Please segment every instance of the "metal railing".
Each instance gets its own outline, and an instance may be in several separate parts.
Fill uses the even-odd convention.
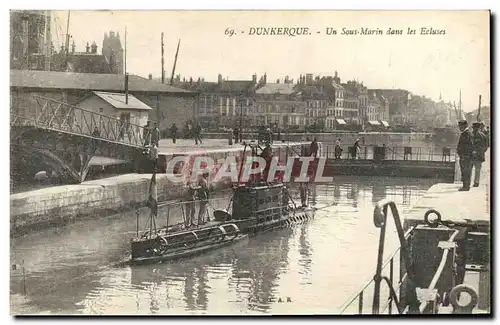
[[[186,210],[188,205],[194,205],[194,210],[193,214],[195,221],[196,221],[200,212],[200,201],[198,200],[191,201],[185,200],[179,201],[173,201],[163,202],[158,204],[158,211],[157,222],[164,222],[164,225],[157,224],[160,227],[174,227],[180,225],[185,224],[188,216]],[[213,218],[213,211],[219,209],[224,210],[231,214],[232,210],[232,203],[231,196],[225,196],[223,197],[210,198],[205,207],[205,220],[207,217]]]
[[[455,258],[456,238],[461,230],[454,229],[447,241],[440,241],[438,247],[443,250],[436,270],[429,284],[423,288],[417,288],[415,283],[416,273],[410,253],[412,237],[416,226],[412,227],[403,234],[398,212],[394,202],[387,200],[381,200],[374,208],[374,223],[377,228],[381,228],[376,272],[373,278],[342,306],[340,313],[345,314],[357,301],[357,314],[364,314],[365,291],[373,284],[373,303],[371,307],[371,314],[392,313],[394,305],[399,314],[407,313],[426,314],[433,314],[438,313],[439,303],[443,302],[445,296],[457,288]],[[388,207],[391,209],[400,243],[400,247],[391,254],[387,261],[383,262],[383,257]],[[437,211],[430,209],[424,216],[425,223],[431,228],[435,228],[439,224],[452,230],[456,226],[467,226],[468,223],[457,223],[446,221],[441,221],[440,215]],[[381,284],[382,280],[386,283],[389,290],[389,295],[386,306],[380,307]],[[400,278],[394,287],[394,262],[399,252],[400,262]],[[434,223],[428,222],[428,216],[433,213],[437,214],[438,220]],[[389,269],[389,276],[381,275],[388,265]],[[451,279],[444,278],[451,275]],[[400,293],[400,299],[397,298]]]
[[[445,161],[452,162],[456,161],[456,150],[451,148],[413,147],[391,147],[363,146],[357,150],[355,157],[352,153],[352,147],[347,147],[343,146],[343,150],[341,151],[340,155],[336,155],[335,149],[335,145],[327,145],[323,144],[320,155],[329,159],[350,159],[373,160],[379,159],[384,160],[397,160],[420,161]],[[381,150],[381,156],[377,156],[377,150]]]
[[[357,314],[362,314],[365,306],[365,291],[375,284],[375,279],[371,279],[364,285],[352,296],[344,304],[340,309],[340,314],[344,314],[352,309],[353,304],[357,302]],[[388,278],[390,283],[395,283],[395,272],[402,270],[399,268],[395,269],[395,261],[397,265],[401,261],[397,254],[400,253],[401,247],[399,246],[387,259],[382,265],[381,271],[385,271],[389,266],[389,276]],[[394,296],[390,293],[385,305],[381,309],[381,313],[385,313],[392,314],[394,303]],[[407,278],[407,273],[405,272],[401,274],[397,280],[397,286],[393,290],[394,294],[399,294],[401,289]],[[408,240],[414,229],[412,226],[404,235],[406,241]]]
[[[149,132],[145,132],[144,127],[122,120],[118,118],[91,111],[52,99],[35,95],[35,112],[34,117],[28,117],[16,115],[11,115],[11,126],[15,125],[24,126],[32,126],[73,134],[111,141],[123,144],[131,145],[137,147],[142,147],[145,141],[145,137],[149,137]]]

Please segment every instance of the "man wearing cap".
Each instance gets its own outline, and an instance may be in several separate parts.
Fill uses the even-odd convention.
[[[472,165],[475,171],[474,176],[474,187],[478,187],[479,185],[481,166],[485,159],[484,155],[488,147],[486,136],[480,131],[481,126],[481,122],[476,122],[472,124],[473,129],[472,136],[473,149],[472,150]]]
[[[460,165],[462,182],[463,182],[463,187],[458,190],[460,191],[469,191],[470,187],[472,167],[472,160],[471,162],[473,148],[471,132],[469,130],[467,120],[463,120],[458,123],[461,132],[458,143],[457,148],[457,153],[459,157],[459,161]]]

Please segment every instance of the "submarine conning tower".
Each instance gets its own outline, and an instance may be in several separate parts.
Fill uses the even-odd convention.
[[[261,215],[266,215],[281,214],[284,207],[284,183],[279,183],[273,184],[262,182],[246,185],[242,185],[234,187],[233,206],[233,219],[239,220]]]

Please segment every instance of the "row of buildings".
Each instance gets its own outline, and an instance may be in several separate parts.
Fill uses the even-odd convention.
[[[356,129],[361,130],[410,128],[416,130],[426,130],[453,124],[457,118],[456,108],[450,103],[445,103],[440,99],[438,103],[424,96],[413,95],[406,89],[383,89],[369,88],[361,82],[354,80],[343,82],[335,70],[333,76],[315,76],[310,73],[298,77],[295,81],[288,76],[270,82],[265,74],[259,78],[255,73],[249,80],[230,80],[219,74],[216,82],[207,82],[202,78],[181,78],[178,74],[174,80],[173,85],[199,94],[196,114],[207,127],[234,126],[252,127],[264,125],[290,129],[320,128],[326,131],[338,129]]]
[[[255,73],[250,80],[228,80],[219,74],[217,82],[207,82],[200,78],[181,81],[178,75],[174,81],[174,86],[195,92],[199,94],[196,116],[214,126],[236,126],[243,120],[245,126],[273,125],[283,128],[300,129],[313,126],[324,129],[334,129],[341,128],[347,125],[356,126],[362,126],[381,121],[389,121],[390,117],[389,106],[389,100],[381,89],[369,89],[361,83],[354,81],[342,82],[336,71],[334,76],[321,77],[310,74],[302,75],[295,81],[288,76],[269,83],[266,73],[259,78]]]

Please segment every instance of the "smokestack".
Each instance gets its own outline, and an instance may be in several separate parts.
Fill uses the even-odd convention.
[[[127,72],[125,75],[125,96],[126,104],[128,104],[128,88],[129,76]]]

